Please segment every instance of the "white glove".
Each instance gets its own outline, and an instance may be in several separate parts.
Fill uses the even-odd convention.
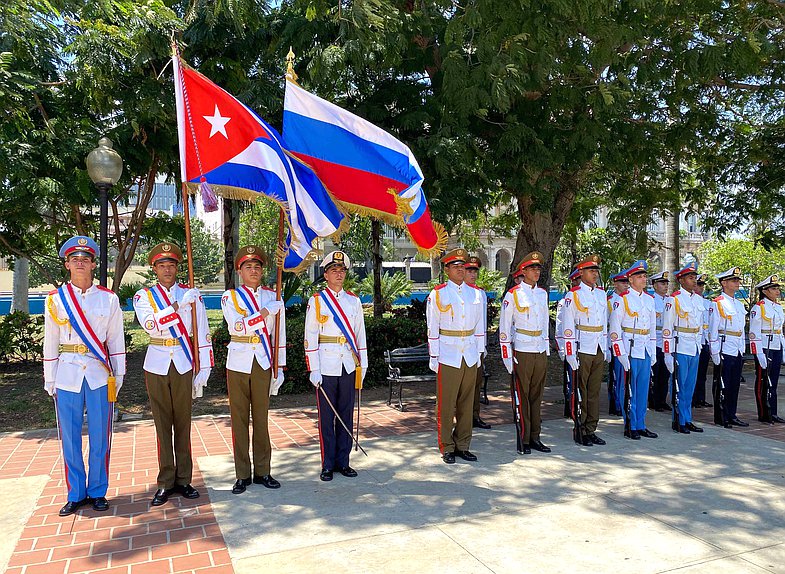
[[[53,381],[46,381],[44,384],[45,391],[51,396],[54,396],[55,392],[55,382]]]
[[[207,381],[209,377],[211,369],[209,368],[204,368],[199,371],[193,380],[193,385],[192,398],[194,399],[203,397],[203,390],[207,385]]]
[[[322,382],[322,376],[320,372],[316,371],[311,371],[309,374],[309,379],[313,386],[318,388],[319,386]]]
[[[674,373],[674,362],[673,355],[670,353],[665,353],[664,356],[664,360],[666,367],[670,373]]]
[[[282,385],[284,381],[284,374],[283,369],[279,366],[277,378],[271,380],[270,395],[277,395],[279,390]]]
[[[766,369],[768,365],[766,357],[764,354],[757,354],[756,356],[759,362],[761,369]]]
[[[564,361],[566,357],[566,355],[564,351],[560,348],[558,350],[558,354],[560,358],[561,361]]]
[[[611,361],[611,355],[610,350],[607,350],[606,349],[604,358],[606,363],[610,363]]]
[[[566,359],[568,364],[572,369],[573,371],[577,372],[579,368],[579,363],[578,359],[576,355],[567,355]]]
[[[716,365],[719,366],[721,362],[721,358],[719,353],[713,353],[711,357],[712,358],[712,362]]]
[[[438,373],[439,368],[439,364],[438,357],[430,357],[429,362],[429,369],[435,373]]]
[[[123,384],[123,376],[116,376],[115,386],[116,394],[119,394],[119,392]]]
[[[183,309],[192,305],[197,301],[200,295],[199,290],[192,288],[185,292],[182,298],[178,303],[178,308]]]
[[[621,355],[616,357],[616,358],[620,363],[625,371],[629,371],[630,369],[630,364],[629,357],[626,355]]]
[[[273,316],[280,312],[284,307],[283,301],[277,300],[273,300],[264,307],[265,310],[267,310],[269,316]]]
[[[361,368],[361,382],[364,382],[364,380],[367,374],[367,367],[363,368]],[[359,366],[358,368],[360,368]]]
[[[503,362],[506,369],[507,369],[508,373],[512,374],[513,370],[513,362],[512,358],[503,358]]]

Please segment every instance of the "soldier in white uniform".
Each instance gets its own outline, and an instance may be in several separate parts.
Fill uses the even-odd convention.
[[[699,363],[695,390],[692,403],[693,408],[697,408],[712,407],[712,404],[706,401],[706,391],[705,386],[711,352],[708,342],[708,321],[709,309],[711,302],[704,296],[707,274],[699,274],[696,281],[695,293],[701,296],[701,302],[704,306],[703,323],[703,337],[701,350],[699,358]]]
[[[541,405],[547,370],[547,358],[550,354],[548,301],[548,293],[537,285],[542,268],[543,256],[537,251],[526,254],[517,271],[523,278],[522,282],[508,291],[503,300],[499,327],[499,336],[503,363],[510,374],[516,372],[515,380],[520,398],[517,407],[519,411],[522,454],[530,454],[532,449],[547,453],[552,450],[540,441],[541,423]]]
[[[624,371],[615,359],[614,355],[611,351],[611,357],[608,380],[608,389],[609,411],[610,415],[622,416],[624,393]],[[618,305],[621,295],[629,289],[629,282],[625,269],[611,277],[613,284],[613,291],[607,296],[608,304],[608,317],[610,315],[614,305]]]
[[[656,314],[656,356],[652,371],[652,378],[649,399],[649,407],[659,412],[671,410],[667,403],[667,398],[669,387],[670,374],[664,362],[662,330],[663,326],[665,303],[669,282],[670,271],[664,271],[651,276],[651,281],[654,292],[653,296]]]
[[[656,314],[653,297],[645,290],[647,279],[646,275],[648,267],[646,261],[637,261],[625,272],[631,286],[614,302],[610,317],[609,334],[611,352],[622,369],[620,390],[622,398],[626,398],[625,385],[629,386],[629,413],[622,407],[625,424],[624,436],[633,440],[638,440],[642,437],[657,438],[657,434],[647,429],[645,424],[651,367],[656,355]]]
[[[283,302],[278,300],[275,292],[262,284],[264,266],[267,260],[259,246],[247,246],[239,249],[234,262],[242,283],[238,288],[225,291],[221,300],[223,313],[231,336],[226,363],[227,373],[227,385],[232,425],[232,437],[236,476],[236,481],[232,489],[233,494],[242,494],[252,482],[275,490],[281,484],[270,474],[271,446],[268,428],[269,396],[277,393],[284,379],[283,368],[286,364],[285,314]],[[253,478],[249,453],[249,412],[252,416],[253,430]],[[273,377],[272,360],[276,358],[277,374]],[[276,332],[276,315],[279,324]]]
[[[43,350],[44,374],[44,388],[54,398],[63,452],[64,470],[68,489],[67,502],[59,511],[60,516],[72,515],[83,505],[90,504],[97,511],[108,511],[107,491],[113,408],[117,393],[122,385],[126,367],[122,312],[117,295],[110,290],[92,283],[99,246],[89,237],[77,236],[67,240],[58,252],[71,276],[69,282],[49,293],[46,301]],[[82,454],[82,430],[85,408],[87,412],[89,447],[87,474]]]
[[[477,457],[469,451],[472,434],[472,417],[473,395],[480,357],[485,351],[485,335],[482,317],[482,298],[480,290],[465,283],[465,263],[469,255],[464,249],[458,248],[450,251],[441,258],[449,281],[438,286],[430,292],[426,306],[427,331],[431,370],[437,373],[437,435],[439,447],[444,463],[453,464],[456,456],[471,462],[476,461]]]
[[[771,275],[756,285],[760,301],[750,309],[750,324],[749,328],[750,350],[755,359],[756,368],[755,396],[759,422],[771,423],[785,423],[785,419],[778,416],[777,403],[777,390],[785,343],[783,332],[785,317],[780,301],[781,288],[778,275]]]
[[[574,437],[576,441],[585,446],[604,445],[605,441],[596,435],[596,431],[599,418],[599,401],[604,363],[609,361],[610,355],[607,345],[607,300],[604,291],[596,285],[599,274],[600,257],[592,254],[577,265],[581,275],[581,283],[569,291],[565,297],[563,313],[563,330],[566,359],[576,376],[581,398],[581,415],[576,424],[580,427]],[[573,403],[573,418],[577,417],[577,409]]]
[[[355,294],[345,291],[343,285],[347,271],[351,265],[349,258],[341,251],[334,251],[326,256],[321,264],[328,287],[309,298],[306,315],[304,340],[307,368],[310,372],[309,379],[317,389],[320,441],[322,466],[320,477],[322,481],[332,481],[334,470],[347,477],[357,477],[357,472],[348,464],[352,443],[353,419],[352,414],[355,402],[355,390],[360,389],[368,367],[365,324],[361,301]],[[346,427],[336,420],[336,412]],[[335,413],[328,404],[328,400],[336,408]]]
[[[744,352],[746,347],[745,334],[746,311],[743,304],[734,297],[741,283],[740,270],[737,266],[715,276],[720,282],[722,293],[712,301],[709,311],[709,343],[711,347],[712,360],[715,366],[715,377],[713,386],[715,405],[715,423],[727,427],[733,425],[745,427],[750,425],[737,417],[737,406]],[[724,383],[724,400],[719,401],[721,387]]]
[[[703,429],[693,424],[691,403],[695,385],[701,344],[703,336],[703,308],[702,297],[694,292],[697,276],[697,266],[693,262],[674,273],[681,286],[666,299],[663,323],[663,342],[664,362],[671,374],[678,368],[675,378],[678,384],[677,412],[673,413],[674,429],[683,434],[694,432],[703,432]]]
[[[199,492],[191,485],[193,470],[190,441],[192,400],[201,396],[213,366],[213,355],[205,306],[198,290],[176,282],[178,266],[182,259],[182,252],[175,244],[161,242],[150,251],[148,260],[159,281],[154,287],[140,289],[134,297],[134,308],[138,321],[150,338],[144,364],[145,378],[157,435],[159,470],[157,481],[158,488],[152,500],[153,507],[165,504],[171,494],[178,493],[188,499],[199,498]],[[195,304],[196,310],[198,338],[197,355],[200,369],[194,374],[194,351],[192,343],[192,308]]]

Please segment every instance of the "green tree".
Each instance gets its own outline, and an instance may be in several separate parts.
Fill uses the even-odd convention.
[[[742,283],[743,287],[751,290],[758,283],[766,277],[775,273],[781,274],[785,268],[785,249],[781,248],[769,250],[762,245],[746,238],[738,239],[712,239],[703,244],[698,252],[699,266],[699,271],[708,275],[707,286],[716,292],[719,288],[719,283],[714,276],[733,267],[740,267],[743,279]]]
[[[381,299],[382,305],[387,311],[391,310],[393,304],[396,299],[411,295],[413,282],[406,278],[405,274],[401,272],[397,272],[393,274],[386,273],[381,276]],[[368,275],[360,283],[358,292],[362,295],[373,295],[374,286],[373,277]]]

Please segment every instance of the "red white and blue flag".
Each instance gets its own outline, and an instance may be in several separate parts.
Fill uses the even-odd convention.
[[[422,189],[423,174],[410,149],[403,143],[377,126],[337,106],[306,91],[287,78],[284,106],[283,135],[289,151],[311,166],[324,184],[347,211],[371,216],[406,229],[413,243],[424,253],[437,254],[445,248],[447,237],[441,225],[432,221],[428,205]]]
[[[320,180],[311,169],[289,153],[280,135],[252,110],[207,78],[186,65],[177,55],[173,57],[182,181],[192,190],[209,188],[226,197],[249,200],[264,196],[277,202],[287,210],[288,233],[283,263],[284,270],[299,272],[316,257],[316,242],[318,238],[331,237],[336,239],[348,224],[348,218],[340,211]]]

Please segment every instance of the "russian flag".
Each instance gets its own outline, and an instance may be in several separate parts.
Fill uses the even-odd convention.
[[[206,182],[219,194],[236,199],[255,200],[262,195],[277,202],[286,210],[288,229],[286,253],[281,263],[286,271],[300,272],[316,257],[317,239],[327,237],[335,239],[348,227],[348,218],[339,209],[314,171],[288,152],[280,135],[247,106],[204,76],[181,62],[179,56],[174,56],[175,86],[182,181],[193,191]]]
[[[391,224],[406,228],[413,243],[425,254],[438,254],[445,248],[447,237],[441,225],[432,221],[426,199],[422,190],[423,174],[414,156],[406,145],[382,129],[343,109],[308,92],[287,78],[284,107],[283,136],[290,151],[310,166],[333,195],[347,211],[375,217]]]

